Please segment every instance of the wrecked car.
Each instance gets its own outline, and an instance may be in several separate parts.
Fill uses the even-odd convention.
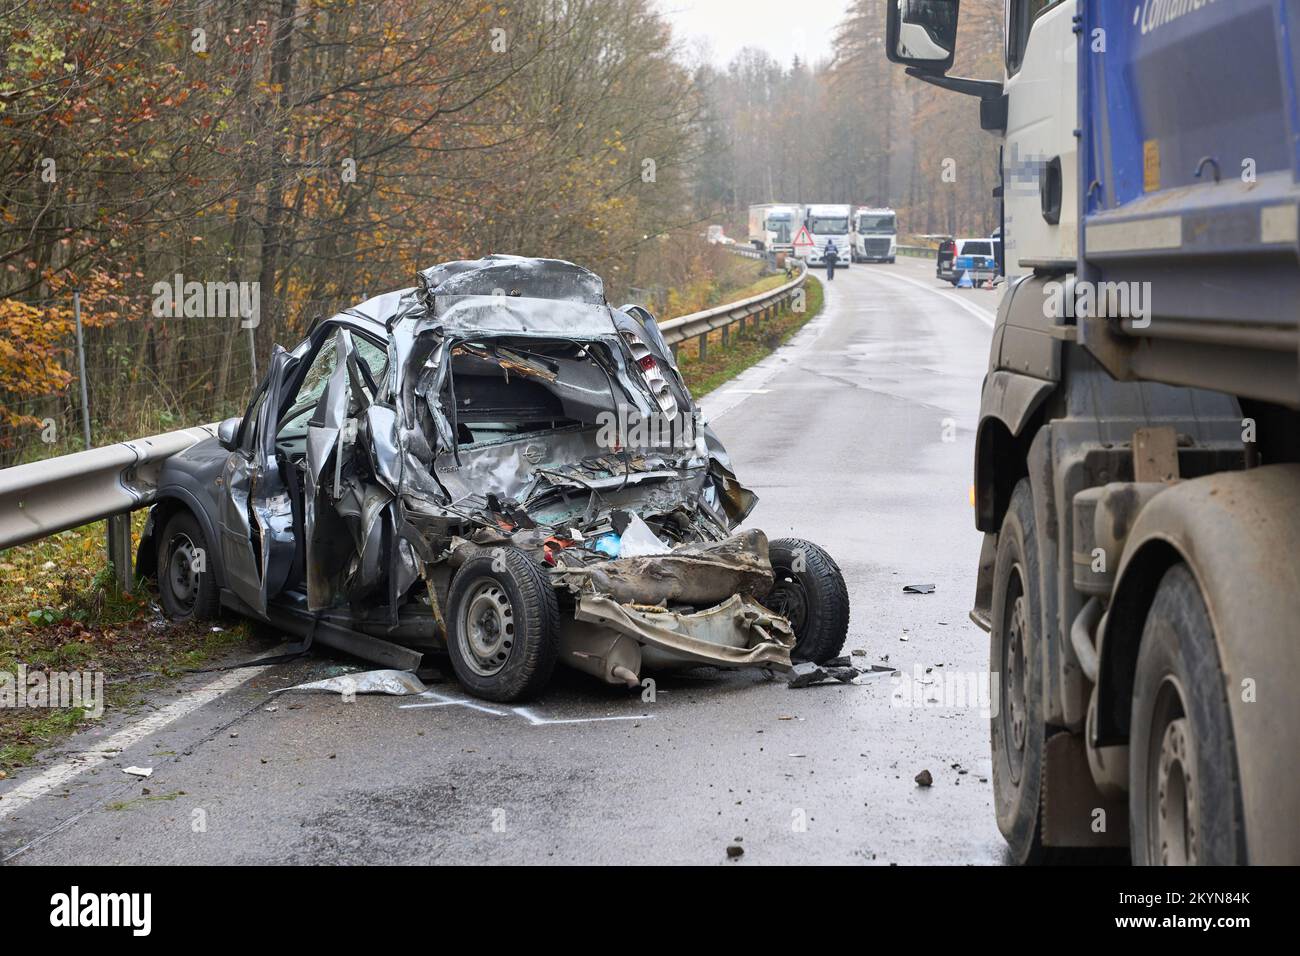
[[[838,566],[820,547],[794,538],[769,542],[761,530],[739,530],[757,498],[737,480],[724,447],[700,416],[651,314],[639,306],[611,308],[596,274],[560,260],[494,256],[439,265],[419,273],[417,286],[381,295],[315,324],[294,350],[275,349],[265,378],[243,416],[222,421],[216,435],[167,460],[140,547],[140,571],[156,576],[162,608],[173,618],[208,618],[227,607],[254,620],[390,667],[415,669],[425,654],[447,654],[458,680],[474,695],[503,702],[538,694],[559,661],[613,684],[639,685],[643,670],[701,665],[789,668],[792,658],[825,661],[839,653],[847,633],[848,595]]]

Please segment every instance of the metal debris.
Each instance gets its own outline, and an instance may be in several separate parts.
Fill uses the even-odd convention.
[[[419,695],[428,689],[412,672],[393,670],[376,670],[350,674],[302,684],[273,691],[279,693],[290,691],[316,691],[343,694],[383,694],[395,696]]]
[[[123,768],[123,772],[129,775],[142,778],[147,778],[151,776],[153,772],[153,768],[149,767],[142,767],[132,766]]]
[[[925,594],[934,593],[936,586],[933,584],[915,584],[903,586],[904,593]]]

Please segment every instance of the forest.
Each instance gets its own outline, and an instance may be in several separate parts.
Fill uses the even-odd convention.
[[[603,275],[612,303],[653,294],[656,304],[691,305],[681,291],[715,271],[716,255],[700,238],[710,222],[739,224],[749,203],[775,200],[893,204],[905,234],[986,229],[992,224],[996,158],[969,100],[908,79],[883,57],[884,0],[849,1],[828,62],[780,64],[760,50],[747,50],[723,68],[690,51],[656,0],[104,0],[0,0],[0,465],[80,448],[83,383],[96,444],[238,414],[276,342],[290,347],[313,318],[410,282],[416,270],[438,261],[499,252],[569,258]],[[236,286],[256,296],[256,323],[232,313],[196,316],[158,309],[158,288],[187,282]],[[999,71],[998,4],[967,4],[958,72],[994,77]],[[84,327],[86,382],[79,382],[75,330]]]

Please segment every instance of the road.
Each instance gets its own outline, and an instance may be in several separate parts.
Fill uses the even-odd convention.
[[[795,535],[816,541],[836,556],[849,584],[852,612],[847,648],[860,650],[854,661],[898,668],[855,684],[793,690],[759,672],[661,676],[652,702],[565,671],[541,700],[524,709],[471,701],[448,680],[425,698],[271,693],[299,682],[340,672],[345,661],[317,657],[259,669],[193,676],[146,711],[90,731],[0,789],[0,858],[11,864],[104,863],[907,863],[995,864],[1006,860],[991,808],[987,710],[944,694],[945,680],[967,682],[986,673],[987,637],[967,619],[979,546],[969,502],[974,427],[997,293],[941,286],[929,261],[901,259],[894,265],[854,265],[829,284],[826,310],[786,347],[705,399],[704,408],[760,502],[750,522],[774,537]],[[144,782],[124,774],[128,765],[153,768]],[[904,594],[908,584],[935,584],[932,594]],[[913,777],[929,769],[934,786],[921,789]],[[743,846],[743,856],[729,861],[727,846]]]

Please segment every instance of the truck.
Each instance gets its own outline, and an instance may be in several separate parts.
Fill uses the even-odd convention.
[[[803,222],[815,246],[807,253],[806,260],[809,266],[819,266],[824,264],[823,256],[829,244],[834,243],[838,254],[838,264],[842,269],[849,266],[851,249],[850,230],[852,207],[846,204],[812,204],[804,207]]]
[[[853,214],[851,237],[851,253],[853,262],[875,262],[894,263],[897,252],[896,212],[891,208],[871,207],[857,207]]]
[[[950,76],[958,39],[960,0],[901,0],[886,5],[885,54],[921,81],[977,99],[981,126],[997,138],[1006,281],[993,332],[974,445],[974,520],[982,538],[971,618],[990,634],[989,679],[999,686],[1000,706],[989,722],[996,821],[1017,862],[1123,853],[1139,864],[1300,863],[1300,742],[1300,251],[1296,5],[1288,0],[1177,1],[1007,0],[1002,77],[990,80]]]
[[[791,252],[793,240],[800,224],[799,209],[796,204],[760,204],[749,206],[748,235],[749,241],[758,251]]]

